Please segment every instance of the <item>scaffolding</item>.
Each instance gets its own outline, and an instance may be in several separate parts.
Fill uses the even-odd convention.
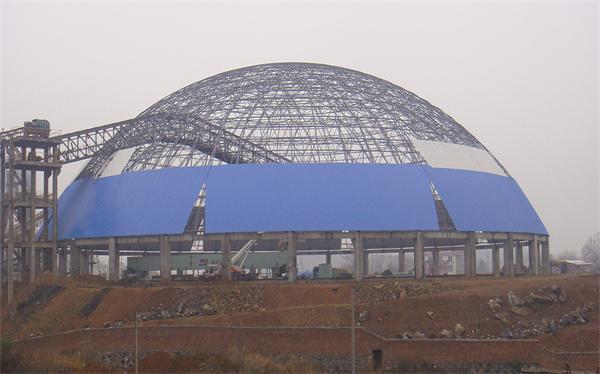
[[[49,271],[58,276],[57,256],[57,227],[48,225],[52,215],[56,215],[58,178],[61,168],[58,147],[62,141],[50,137],[50,131],[48,122],[35,120],[31,122],[26,122],[24,127],[2,133],[0,156],[0,204],[1,208],[0,221],[0,241],[2,248],[0,259],[2,263],[2,283],[6,283],[7,297],[10,302],[14,295],[14,279],[32,282],[39,273]]]

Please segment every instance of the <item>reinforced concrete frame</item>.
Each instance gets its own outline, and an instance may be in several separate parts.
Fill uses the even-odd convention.
[[[368,277],[368,267],[369,255],[380,253],[399,253],[399,265],[406,267],[405,254],[413,252],[414,270],[413,277],[418,280],[427,278],[424,268],[425,252],[431,252],[433,259],[439,258],[441,252],[464,251],[464,276],[470,278],[481,275],[512,277],[525,273],[510,271],[518,265],[511,253],[517,248],[528,247],[530,262],[528,274],[534,275],[550,272],[549,257],[549,236],[517,233],[442,232],[414,231],[412,232],[307,232],[210,234],[201,236],[191,234],[152,236],[82,239],[59,242],[61,258],[66,257],[67,248],[71,258],[71,265],[76,267],[75,274],[81,274],[83,268],[79,261],[86,256],[101,255],[109,255],[109,279],[115,281],[119,279],[119,256],[124,255],[133,255],[143,253],[144,249],[133,249],[147,246],[158,247],[161,259],[161,281],[166,282],[170,281],[171,253],[181,253],[173,250],[172,246],[187,245],[198,240],[209,240],[219,242],[223,278],[227,281],[231,281],[230,267],[233,241],[263,240],[277,240],[284,244],[288,254],[287,275],[288,281],[293,282],[297,280],[297,255],[321,255],[328,256],[353,254],[354,261],[354,278],[359,281]],[[297,244],[308,239],[346,239],[350,237],[354,248],[347,250],[297,250]],[[477,274],[476,255],[479,250],[492,250],[492,274]],[[409,243],[401,248],[366,248],[367,239],[401,239]],[[500,262],[500,249],[503,249],[503,267]],[[433,276],[442,275],[434,269]]]

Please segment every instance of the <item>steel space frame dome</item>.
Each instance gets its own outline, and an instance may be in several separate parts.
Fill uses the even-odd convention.
[[[242,68],[222,73],[186,86],[161,100],[143,112],[106,144],[105,148],[116,151],[128,148],[135,149],[121,171],[131,171],[171,167],[245,163],[282,162],[305,163],[340,163],[429,164],[415,145],[415,139],[460,145],[479,149],[489,154],[479,141],[452,118],[436,107],[414,94],[385,80],[350,69],[314,63],[273,63]],[[212,149],[202,137],[207,131],[213,135],[209,142],[216,143],[226,141],[244,143],[243,147],[227,155],[219,155],[216,145]],[[111,153],[105,151],[93,158],[83,172],[83,176],[98,175],[109,160]],[[248,147],[267,156],[249,159],[246,154]]]

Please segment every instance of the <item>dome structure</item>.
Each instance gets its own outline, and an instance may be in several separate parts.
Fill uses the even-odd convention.
[[[415,141],[421,140],[466,146],[487,152],[482,144],[458,123],[439,109],[409,91],[382,79],[353,70],[327,65],[307,63],[275,63],[247,67],[218,74],[187,86],[164,98],[143,112],[117,136],[107,144],[106,148],[115,151],[133,146],[128,160],[122,167],[122,171],[142,170],[169,167],[252,162],[337,163],[428,164]],[[237,142],[273,155],[263,160],[245,159],[243,148],[225,157],[214,156],[219,150],[204,146],[204,140],[199,138],[208,131],[222,142]],[[103,152],[89,163],[83,175],[98,175],[114,152]]]
[[[516,182],[489,151],[468,131],[438,108],[405,89],[374,76],[345,68],[309,63],[276,63],[247,67],[222,73],[186,86],[161,100],[131,120],[124,121],[93,155],[77,180],[66,189],[59,205],[59,216],[64,217],[58,231],[60,239],[192,234],[201,237],[237,233],[244,241],[269,232],[277,240],[287,233],[315,233],[325,233],[325,245],[330,245],[327,235],[339,238],[358,232],[382,233],[388,239],[403,233],[393,245],[406,246],[418,232],[434,232],[428,239],[430,243],[451,245],[454,240],[463,240],[473,233],[484,232],[508,238],[507,233],[521,233],[528,241],[532,236],[548,234],[542,222]]]

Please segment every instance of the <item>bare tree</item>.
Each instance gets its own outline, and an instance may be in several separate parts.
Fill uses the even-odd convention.
[[[564,249],[557,255],[556,255],[554,259],[559,260],[575,260],[580,258],[580,254],[575,250],[568,249]]]
[[[600,269],[600,232],[599,232],[589,237],[581,249],[581,255],[584,260],[593,264],[594,264],[594,270],[599,273]]]

